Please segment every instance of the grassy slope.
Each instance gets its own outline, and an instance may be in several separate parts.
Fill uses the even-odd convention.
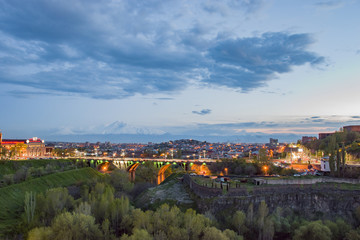
[[[101,176],[102,175],[92,168],[83,168],[81,169],[71,170],[69,171],[57,173],[45,176],[30,180],[17,184],[2,188],[0,188],[0,236],[6,232],[8,232],[10,228],[17,224],[20,216],[23,211],[24,207],[24,202],[25,192],[30,191],[38,193],[43,192],[50,188],[60,187],[64,187],[68,186],[73,185],[79,182],[88,180],[88,179]]]
[[[34,168],[44,167],[48,164],[50,163],[59,162],[72,162],[72,160],[63,159],[59,160],[49,160],[39,159],[37,160],[22,160],[0,161],[0,178],[2,178],[2,176],[7,174],[11,174],[15,173],[17,169],[24,165],[27,166],[36,167]]]

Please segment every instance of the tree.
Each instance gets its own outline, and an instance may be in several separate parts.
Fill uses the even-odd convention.
[[[111,203],[110,208],[111,225],[114,230],[116,234],[119,234],[122,227],[122,224],[124,220],[126,215],[128,215],[131,208],[130,207],[130,203],[128,198],[123,196],[119,199],[117,198]]]
[[[68,194],[68,190],[65,188],[52,188],[54,189],[49,189],[46,193],[45,197],[41,194],[38,195],[37,202],[37,206],[38,206],[37,210],[36,210],[41,217],[41,219],[45,224],[49,224],[56,215],[64,210],[71,210],[74,204],[74,199]]]
[[[296,240],[304,240],[302,239],[311,240],[331,240],[332,235],[330,230],[327,226],[323,225],[321,221],[319,220],[320,221],[315,221],[307,223],[306,224],[299,227],[295,232],[293,239]]]
[[[35,211],[36,205],[36,194],[32,192],[26,192],[25,195],[25,202],[24,207],[27,224],[30,225],[34,218]]]
[[[27,146],[25,143],[17,143],[13,148],[15,156],[19,157],[23,157],[24,156],[26,152]]]
[[[29,231],[27,239],[30,240],[46,240],[51,239],[53,233],[51,227],[38,227],[40,228],[35,228]]]
[[[148,161],[144,163],[146,164],[141,164],[136,170],[136,181],[139,182],[148,182],[153,183],[156,178],[158,171],[158,170],[154,165],[152,162]]]
[[[257,224],[259,234],[258,237],[259,240],[265,239],[264,237],[265,221],[267,216],[269,212],[267,205],[264,200],[262,200],[258,209],[257,218],[256,222]]]
[[[202,238],[204,240],[228,240],[228,237],[224,234],[218,229],[214,227],[206,227],[208,228],[204,229],[204,234]]]
[[[340,169],[341,163],[341,155],[338,144],[336,147],[336,173],[337,177],[340,177],[340,171],[341,167]]]
[[[191,239],[199,239],[200,234],[202,233],[207,226],[210,226],[210,220],[199,214],[196,214],[195,210],[191,209],[187,209],[187,210],[184,215],[184,223],[187,234],[190,240]]]
[[[92,239],[96,240],[98,239],[102,239],[103,236],[98,225],[95,222],[95,218],[92,216],[81,214],[65,212],[55,218],[54,222],[51,227],[52,233],[52,239],[67,240],[67,239],[71,240],[80,239]]]
[[[129,192],[133,189],[134,185],[129,179],[129,173],[126,172],[126,171],[119,169],[117,169],[113,171],[112,172],[110,175],[110,181],[111,185],[116,189],[114,190],[125,192]]]
[[[154,232],[153,221],[153,211],[147,210],[149,211],[144,212],[140,209],[134,209],[132,212],[132,216],[134,228],[140,229],[144,229],[151,234]]]
[[[243,233],[247,231],[246,225],[245,227],[245,222],[246,216],[244,212],[242,211],[236,211],[232,218],[232,223],[238,234],[240,235],[245,234]]]
[[[87,215],[91,215],[91,205],[89,203],[85,202],[81,202],[77,208],[76,208],[75,212],[79,214],[81,213],[82,214]]]
[[[341,161],[342,169],[341,167],[342,171],[342,175],[343,177],[345,172],[345,168],[346,164],[345,166],[346,160],[346,150],[344,144],[345,143],[342,143],[341,154]]]
[[[142,229],[135,229],[133,233],[133,235],[129,236],[126,234],[124,234],[121,238],[121,240],[153,240],[153,238],[146,230]]]

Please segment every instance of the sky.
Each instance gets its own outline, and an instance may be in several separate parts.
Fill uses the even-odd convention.
[[[48,140],[91,141],[111,139],[112,142],[133,142],[162,141],[186,138],[215,141],[266,142],[272,136],[281,141],[295,141],[302,136],[316,136],[320,132],[338,131],[341,126],[360,124],[360,95],[358,91],[360,83],[360,1],[354,0],[226,0],[222,1],[150,0],[0,0],[0,128],[5,138],[29,138],[35,136]]]

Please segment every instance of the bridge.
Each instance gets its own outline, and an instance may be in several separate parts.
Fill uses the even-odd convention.
[[[200,174],[208,175],[210,172],[207,166],[211,164],[216,162],[218,160],[212,159],[206,159],[208,158],[190,160],[186,159],[163,159],[141,158],[114,158],[101,157],[97,158],[86,158],[76,159],[77,162],[82,161],[91,167],[97,168],[100,170],[107,170],[109,163],[118,168],[126,170],[129,174],[130,180],[133,181],[135,180],[135,173],[137,168],[146,162],[153,162],[155,167],[158,169],[157,178],[157,184],[159,184],[165,180],[165,171],[170,167],[176,165],[181,167],[185,171],[194,171]]]

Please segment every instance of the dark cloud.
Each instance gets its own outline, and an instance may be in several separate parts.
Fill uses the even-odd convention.
[[[161,98],[155,98],[158,100],[164,100],[165,101],[174,100],[174,98],[163,97]]]
[[[324,122],[324,119],[313,119],[312,122],[316,123],[317,122]]]
[[[219,43],[213,48],[209,50],[209,56],[214,60],[216,64],[212,70],[210,79],[204,80],[212,84],[223,85],[234,88],[241,88],[244,92],[259,87],[264,86],[268,80],[272,79],[275,73],[283,73],[290,72],[293,66],[298,66],[308,63],[315,65],[324,62],[324,58],[305,50],[313,41],[309,34],[290,34],[279,32],[277,33],[264,33],[261,37],[246,38],[231,40],[226,40]]]
[[[193,114],[202,115],[206,115],[211,113],[211,109],[203,109],[200,111],[192,111]]]
[[[309,63],[313,65],[323,62],[323,58],[305,50],[313,42],[309,34],[266,33],[258,37],[233,39],[231,35],[224,34],[220,37],[222,30],[211,27],[197,19],[188,23],[188,17],[185,10],[188,6],[180,1],[162,1],[158,0],[140,1],[126,1],[114,2],[102,0],[92,0],[88,1],[76,0],[69,2],[63,1],[29,0],[5,0],[0,2],[0,83],[12,84],[32,88],[34,93],[44,91],[50,94],[61,94],[78,95],[95,98],[108,99],[125,98],[136,94],[161,93],[168,94],[183,90],[189,86],[189,80],[198,81],[212,85],[231,87],[245,92],[263,86],[277,74],[291,71],[292,67]],[[238,11],[242,13],[250,14],[260,8],[262,0],[230,0],[225,2],[211,1],[205,6],[199,7],[200,14],[209,17],[211,6],[225,11]],[[170,23],[178,20],[179,26]],[[211,38],[208,33],[217,33]]]

